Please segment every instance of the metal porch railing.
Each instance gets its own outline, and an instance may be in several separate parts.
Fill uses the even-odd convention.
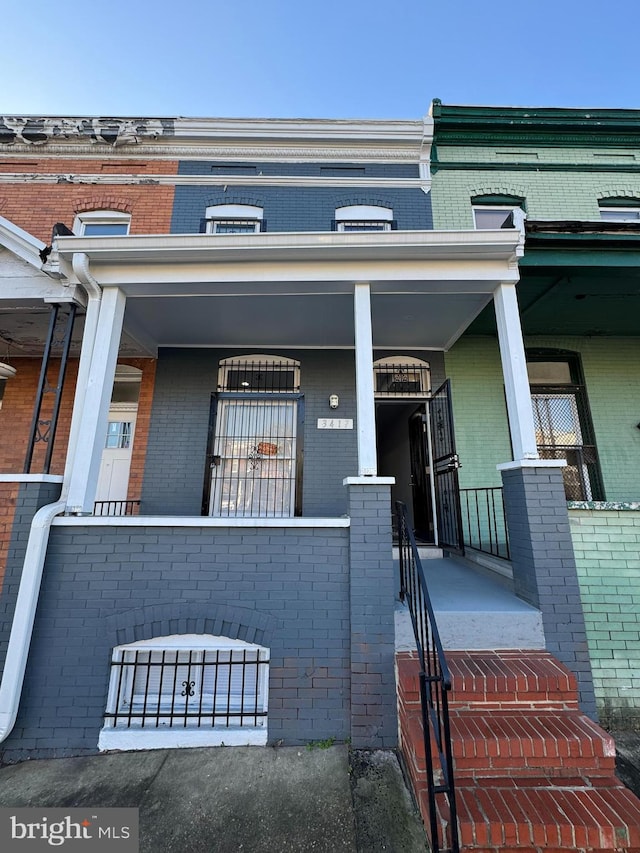
[[[451,678],[443,650],[420,559],[413,532],[408,522],[406,505],[396,501],[396,511],[399,545],[401,599],[407,603],[414,631],[420,667],[420,687],[422,723],[426,764],[430,844],[432,853],[444,851],[459,853],[459,843],[448,700],[448,694],[451,689]],[[443,797],[448,805],[449,823],[439,821],[436,808],[436,797]]]
[[[94,516],[131,516],[139,514],[140,500],[114,500],[112,501],[96,501],[94,504]]]
[[[510,556],[508,535],[502,487],[490,487],[488,488],[470,488],[460,489],[460,498],[462,519],[463,537],[464,545],[496,557],[509,560]]]

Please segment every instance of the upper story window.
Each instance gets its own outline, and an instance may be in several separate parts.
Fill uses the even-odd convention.
[[[109,236],[128,235],[131,218],[130,214],[119,211],[105,210],[93,210],[77,214],[74,223],[73,232],[79,236]]]
[[[624,197],[599,200],[600,219],[604,221],[623,222],[640,222],[640,200],[633,199]]]
[[[212,205],[206,208],[207,234],[243,234],[256,233],[266,230],[266,224],[263,217],[263,209],[259,206],[236,204]]]
[[[524,229],[524,198],[512,196],[484,195],[471,198],[474,217],[474,225],[477,230],[488,230],[508,228]]]
[[[396,228],[396,224],[393,218],[393,210],[382,206],[368,205],[354,205],[337,208],[335,212],[334,230],[346,232],[363,231],[388,231]]]

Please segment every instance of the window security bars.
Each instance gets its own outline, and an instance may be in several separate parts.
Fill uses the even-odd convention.
[[[376,396],[385,397],[405,397],[410,396],[425,397],[429,392],[430,370],[427,365],[422,366],[414,364],[390,363],[390,362],[374,365],[374,386]]]
[[[536,440],[541,459],[566,459],[567,465],[563,470],[566,500],[596,500],[601,498],[602,492],[597,453],[591,429],[584,387],[577,385],[565,386],[532,386],[532,400]]]
[[[235,219],[230,219],[226,220],[210,220],[212,234],[242,234],[257,233],[260,229],[260,221],[252,219],[245,220]]]
[[[510,554],[502,486],[489,488],[460,489],[463,531],[463,541],[466,546],[502,559],[510,560]]]
[[[392,230],[393,224],[390,220],[368,220],[336,220],[335,230],[346,232],[379,232]]]
[[[300,373],[298,363],[290,360],[275,360],[255,361],[251,359],[244,358],[236,360],[228,359],[221,362],[218,380],[218,391],[224,391],[246,393],[254,392],[285,393],[298,392],[300,388]]]
[[[265,651],[250,649],[179,650],[173,649],[121,649],[114,652],[109,707],[105,716],[106,726],[117,727],[153,729],[166,728],[260,727],[266,725],[266,697],[269,660]]]
[[[216,434],[211,465],[212,481],[211,498],[211,515],[227,517],[288,517],[294,514],[296,471],[297,400],[288,399],[221,399],[218,404]]]
[[[430,850],[436,853],[446,850],[460,853],[448,703],[448,693],[451,689],[451,679],[438,630],[413,532],[408,522],[406,506],[400,502],[396,502],[397,525],[399,538],[400,577],[401,581],[400,598],[407,603],[413,627],[420,667],[420,689],[429,809]],[[436,795],[440,798],[436,806]]]
[[[104,501],[95,501],[93,515],[96,516],[133,516],[139,514],[140,500],[104,500]]]
[[[599,474],[597,452],[595,446],[567,446],[557,445],[551,446],[539,445],[538,449],[541,459],[565,459],[568,465],[562,470],[565,494],[567,501],[586,501],[598,499],[595,495],[599,494]]]

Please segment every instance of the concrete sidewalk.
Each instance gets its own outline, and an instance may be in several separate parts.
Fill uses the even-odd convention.
[[[424,853],[426,843],[423,829],[406,789],[394,753],[355,751],[350,758],[347,746],[315,747],[217,748],[118,753],[87,757],[30,761],[0,768],[0,806],[73,807],[138,807],[140,815],[140,852],[150,853],[281,853],[309,851],[330,853]]]

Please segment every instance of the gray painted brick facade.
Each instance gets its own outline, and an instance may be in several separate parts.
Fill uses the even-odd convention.
[[[582,709],[593,718],[597,717],[593,682],[585,626],[561,469],[540,467],[503,470],[504,501],[507,517],[515,590],[518,595],[541,611],[547,649],[575,673],[579,684]]]
[[[16,727],[3,746],[4,760],[16,760],[35,754],[42,756],[95,752],[106,704],[111,650],[115,645],[172,633],[209,632],[269,646],[271,656],[269,690],[269,740],[296,744],[333,737],[344,741],[350,734],[350,696],[349,529],[283,529],[76,527],[55,526],[52,531],[23,695]]]
[[[363,747],[394,748],[397,744],[397,707],[394,664],[395,651],[394,600],[394,570],[392,554],[390,486],[351,484],[349,488],[350,542],[350,610],[351,632],[351,744],[356,748]]]
[[[433,229],[430,196],[419,189],[358,188],[354,189],[330,187],[233,186],[226,189],[209,186],[176,186],[171,227],[171,233],[204,233],[205,227],[206,207],[219,204],[244,204],[262,207],[267,232],[303,232],[312,231],[327,232],[331,230],[336,208],[351,205],[378,205],[392,208],[398,230]]]
[[[206,161],[191,160],[179,162],[178,175],[239,174],[252,174],[275,177],[279,176],[294,177],[366,177],[402,178],[419,178],[419,167],[417,163],[359,163],[355,162],[331,163],[290,163],[269,161],[253,162]]]
[[[0,670],[4,665],[19,586],[23,563],[33,517],[40,508],[59,499],[61,488],[60,484],[48,483],[22,483],[19,488],[16,500],[15,512],[8,551],[6,568],[0,600]]]
[[[248,354],[226,350],[189,350],[167,349],[159,353],[141,504],[141,515],[201,515],[211,397],[216,388],[219,359]],[[285,356],[299,359],[301,366],[301,387],[304,409],[302,515],[319,517],[338,517],[347,513],[347,495],[342,480],[357,473],[356,430],[317,430],[317,419],[332,415],[328,401],[330,394],[338,394],[340,399],[339,417],[355,419],[355,372],[353,351],[288,351]],[[276,352],[276,358],[286,353]]]

